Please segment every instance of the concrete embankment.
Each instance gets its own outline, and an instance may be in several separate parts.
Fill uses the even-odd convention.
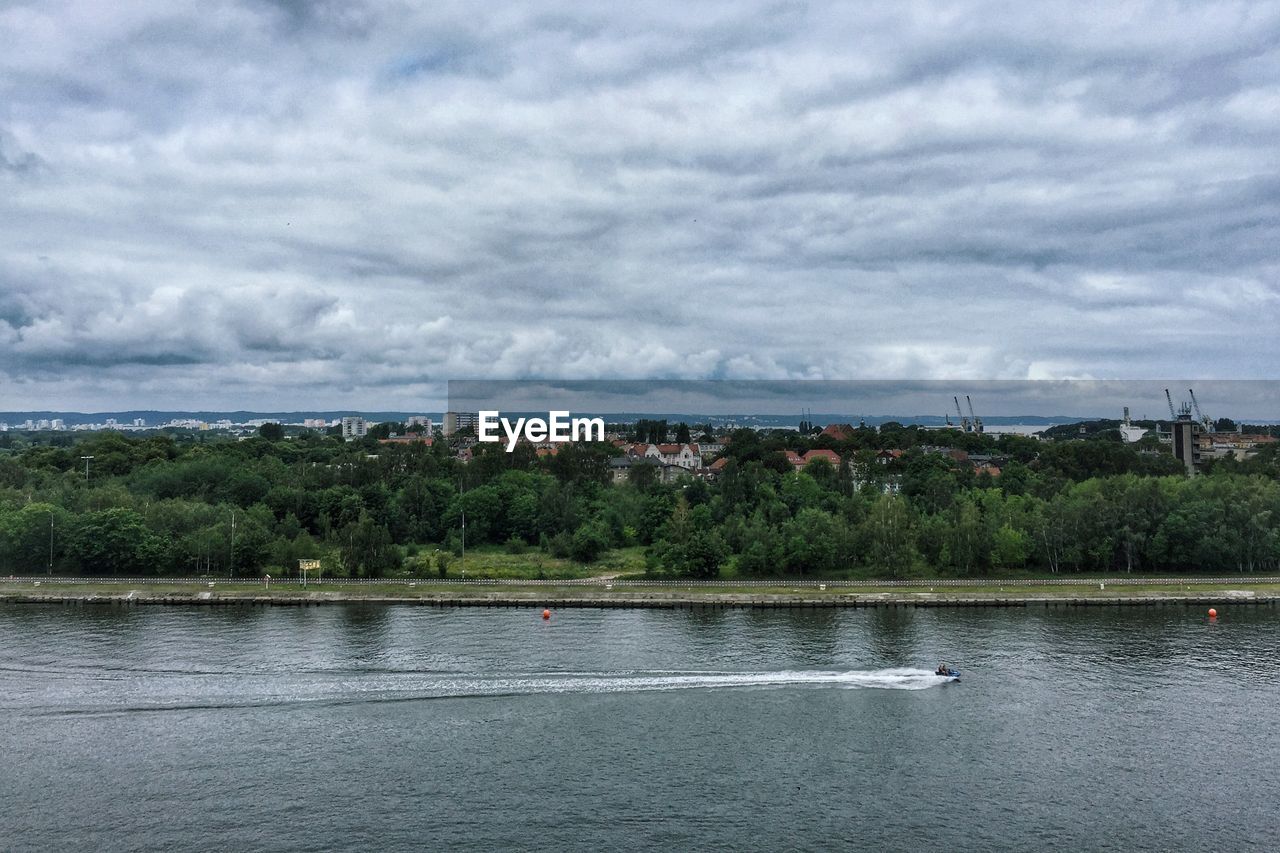
[[[25,590],[0,592],[0,603],[140,606],[151,605],[194,606],[316,606],[334,604],[410,605],[442,608],[659,609],[827,609],[850,608],[1062,608],[1116,606],[1207,606],[1242,605],[1268,607],[1280,606],[1280,595],[1257,595],[1231,591],[1220,593],[1133,595],[928,596],[893,594],[784,595],[692,594],[684,590],[667,594],[616,593],[611,595],[557,596],[535,590],[482,596],[428,594],[412,596],[363,595],[346,592],[212,593],[157,593],[137,590],[110,594]]]

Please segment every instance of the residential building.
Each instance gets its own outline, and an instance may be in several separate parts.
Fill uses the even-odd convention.
[[[827,449],[812,449],[802,456],[805,466],[816,459],[824,459],[834,468],[839,468],[841,461],[841,456],[834,451]]]
[[[785,457],[795,470],[802,470],[811,462],[817,459],[823,459],[834,468],[839,468],[841,461],[841,456],[830,449],[813,449],[801,455],[791,450],[784,451]]]
[[[821,431],[820,435],[824,435],[829,437],[836,441],[846,441],[852,439],[855,433],[855,429],[851,424],[829,424]]]
[[[363,438],[367,433],[367,425],[365,419],[360,416],[347,416],[342,418],[341,423],[341,434],[344,440],[349,440]]]
[[[631,467],[638,461],[629,456],[617,456],[609,459],[608,466],[613,483],[619,483],[627,481]]]
[[[468,429],[475,431],[479,418],[478,412],[455,412],[451,411],[445,413],[442,429],[443,436],[451,436],[460,431]]]
[[[691,444],[659,444],[657,448],[661,462],[670,465],[675,465],[688,470],[702,467],[702,458],[697,445]]]
[[[613,483],[627,482],[631,469],[639,465],[650,465],[656,469],[658,481],[662,483],[672,483],[680,478],[691,475],[698,476],[697,470],[693,471],[680,465],[664,463],[659,457],[645,456],[629,456],[612,457],[608,464]]]

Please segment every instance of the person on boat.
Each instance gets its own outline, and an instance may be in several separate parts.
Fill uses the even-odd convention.
[[[939,663],[936,672],[937,675],[944,676],[949,674],[949,669],[945,663]]]

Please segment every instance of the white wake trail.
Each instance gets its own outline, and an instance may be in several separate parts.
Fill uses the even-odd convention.
[[[438,690],[453,695],[530,694],[539,693],[603,693],[738,688],[764,688],[798,686],[823,686],[847,689],[923,690],[945,683],[948,679],[922,669],[897,668],[878,670],[790,670],[755,672],[673,672],[528,673],[524,674],[443,678],[432,684],[421,684],[422,688]]]

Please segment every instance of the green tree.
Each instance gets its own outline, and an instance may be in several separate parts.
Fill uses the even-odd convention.
[[[504,539],[502,494],[495,485],[486,485],[455,495],[444,517],[445,529],[461,528],[465,516],[467,542],[471,543],[500,542]]]
[[[944,538],[941,561],[960,575],[974,575],[986,570],[989,560],[990,546],[978,506],[971,496],[963,493],[946,513],[948,522]]]
[[[401,561],[398,550],[393,544],[389,533],[385,526],[377,524],[368,512],[361,514],[357,522],[343,530],[339,536],[340,557],[350,575],[366,577],[380,577],[392,570],[399,568]]]
[[[795,518],[783,524],[781,532],[783,565],[788,572],[799,574],[830,573],[838,569],[838,558],[843,550],[845,535],[839,520],[826,511],[812,507],[799,510]]]
[[[1004,524],[995,531],[992,538],[992,564],[998,568],[1006,569],[1023,567],[1032,551],[1032,544],[1030,538],[1027,534],[1008,525]]]
[[[719,532],[713,529],[696,529],[681,541],[665,542],[659,550],[659,562],[667,572],[673,575],[705,579],[713,578],[719,575],[721,567],[727,556],[727,549]]]
[[[863,560],[872,571],[896,578],[904,577],[914,572],[920,561],[920,556],[915,543],[914,519],[905,500],[895,495],[882,495],[872,506],[867,517],[860,527],[860,538],[864,545]]]
[[[48,503],[31,503],[13,511],[0,511],[0,573],[43,573],[58,565],[66,550],[73,532],[73,517],[62,508]]]
[[[153,574],[158,564],[164,561],[165,543],[147,528],[141,514],[129,509],[113,508],[84,515],[68,546],[68,554],[86,574]]]
[[[659,469],[657,465],[648,461],[636,460],[627,470],[627,477],[630,484],[641,492],[649,492],[656,488],[660,482]]]
[[[570,554],[578,562],[589,563],[593,562],[610,547],[610,543],[607,529],[601,523],[593,521],[580,527],[573,533]]]

